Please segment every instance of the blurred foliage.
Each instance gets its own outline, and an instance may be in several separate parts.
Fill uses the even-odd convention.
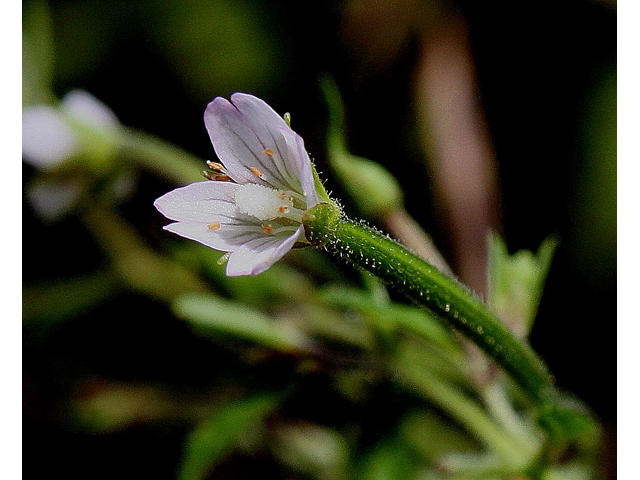
[[[492,58],[482,54],[496,37],[486,31],[494,4],[481,14],[468,2],[406,2],[404,20],[383,22],[388,2],[330,2],[306,6],[286,1],[164,1],[28,0],[23,3],[23,107],[45,104],[66,119],[79,141],[75,155],[45,169],[24,160],[24,214],[23,305],[25,477],[61,474],[68,478],[357,478],[376,479],[517,478],[533,460],[542,462],[538,478],[595,478],[603,468],[597,443],[576,442],[568,451],[545,445],[525,403],[501,375],[488,375],[489,384],[479,382],[474,357],[432,313],[400,301],[367,274],[342,269],[316,251],[298,250],[258,277],[226,278],[219,253],[171,236],[161,229],[164,219],[151,206],[154,199],[171,188],[197,180],[213,152],[201,121],[204,106],[215,96],[243,90],[266,98],[279,111],[289,110],[321,170],[332,165],[325,155],[326,106],[317,82],[327,70],[335,76],[349,113],[339,151],[372,176],[402,187],[380,203],[405,201],[418,220],[435,228],[416,166],[419,156],[408,103],[413,31],[439,22],[449,6],[468,13],[475,37],[480,77],[491,62],[508,65],[497,48]],[[585,107],[574,141],[579,151],[567,200],[554,187],[543,193],[534,213],[520,197],[532,191],[520,169],[506,164],[501,171],[521,192],[505,191],[505,204],[522,210],[505,231],[519,251],[510,256],[504,242],[492,236],[491,305],[526,336],[540,305],[539,319],[553,309],[553,319],[563,317],[565,296],[552,305],[553,292],[575,284],[572,295],[585,285],[598,291],[602,274],[612,282],[615,272],[615,79],[603,60],[592,84],[576,93]],[[114,111],[121,123],[115,130],[99,130],[86,119],[70,117],[59,99],[75,88],[87,89]],[[495,127],[499,156],[517,158],[505,138],[517,122],[495,120],[508,103],[495,102],[495,84],[483,85],[489,118]],[[569,211],[549,280],[543,294],[553,246],[535,243],[556,230],[557,206]],[[612,21],[611,11],[577,2],[572,6],[595,23]],[[339,181],[328,179],[329,188],[353,193],[356,173],[338,174]],[[360,197],[348,203],[376,222],[380,208]],[[571,344],[563,342],[559,352],[576,368]],[[610,53],[605,43],[584,47],[604,58]],[[600,381],[585,373],[595,400]],[[576,267],[563,277],[553,271],[568,264]],[[611,416],[610,403],[601,403],[599,414]],[[591,317],[580,309],[575,318],[582,322]],[[560,175],[543,163],[544,176]],[[550,147],[554,159],[567,152]]]

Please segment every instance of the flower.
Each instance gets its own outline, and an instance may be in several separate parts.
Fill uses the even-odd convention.
[[[119,122],[116,116],[109,108],[86,91],[80,90],[73,90],[65,95],[58,106],[40,104],[24,107],[22,114],[22,152],[24,161],[39,169],[50,169],[56,167],[67,159],[80,155],[96,144],[96,135],[103,137],[112,137],[119,127]],[[90,138],[83,138],[90,132],[96,133]]]
[[[217,96],[205,110],[204,121],[218,158],[223,163],[207,162],[211,169],[210,181],[197,182],[174,190],[157,199],[154,204],[161,213],[176,222],[163,227],[167,230],[229,254],[226,272],[229,276],[256,275],[264,271],[281,258],[299,241],[305,242],[302,218],[305,211],[319,203],[321,194],[316,188],[313,167],[302,140],[276,112],[262,100],[244,93],[234,93],[230,101]]]
[[[109,164],[109,159],[116,153],[121,124],[112,110],[88,92],[76,89],[68,92],[57,105],[37,104],[26,106],[22,112],[22,157],[24,162],[36,168],[40,174],[30,181],[26,188],[26,197],[34,211],[45,221],[55,221],[73,211],[88,189],[84,168],[89,167],[93,172],[104,173]],[[121,176],[117,181],[127,181],[127,177]],[[121,196],[122,188],[116,195]]]

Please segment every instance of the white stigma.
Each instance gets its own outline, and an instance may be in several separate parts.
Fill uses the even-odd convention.
[[[293,209],[293,202],[291,197],[286,192],[255,184],[251,183],[239,186],[235,193],[235,201],[240,212],[250,215],[260,220],[269,220],[281,217],[285,217],[288,212]]]

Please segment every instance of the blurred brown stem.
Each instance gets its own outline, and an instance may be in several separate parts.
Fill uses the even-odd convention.
[[[450,232],[455,269],[462,281],[480,295],[486,292],[486,270],[487,256],[485,239],[488,230],[496,227],[498,223],[498,189],[497,168],[482,108],[478,100],[478,90],[472,56],[470,49],[466,25],[461,15],[452,15],[439,27],[435,27],[423,36],[421,57],[418,66],[416,88],[418,114],[422,125],[422,138],[437,199],[442,215],[447,221]]]
[[[423,37],[421,54],[417,70],[416,86],[417,108],[422,127],[422,139],[441,214],[446,220],[450,234],[455,269],[462,281],[478,294],[486,295],[487,254],[486,237],[488,230],[497,229],[500,215],[498,209],[499,189],[496,164],[482,107],[478,100],[479,94],[466,23],[461,15],[451,13],[441,25],[429,30]],[[494,366],[472,345],[467,343],[472,375],[481,389],[490,387],[495,381],[497,373]]]

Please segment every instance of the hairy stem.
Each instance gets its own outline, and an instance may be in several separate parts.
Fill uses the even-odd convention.
[[[419,258],[395,241],[365,226],[345,219],[336,204],[320,204],[308,211],[304,220],[308,239],[352,264],[362,267],[378,276],[416,302],[425,306],[437,313],[470,339],[498,363],[535,402],[540,407],[550,407],[553,403],[554,391],[550,375],[532,349],[520,341],[473,295],[464,287]]]

